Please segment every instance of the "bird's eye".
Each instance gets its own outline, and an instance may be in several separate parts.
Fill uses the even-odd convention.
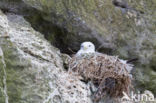
[[[91,45],[88,46],[91,47]]]

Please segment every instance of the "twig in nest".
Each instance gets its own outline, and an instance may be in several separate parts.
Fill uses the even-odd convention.
[[[77,52],[75,52],[70,48],[67,49],[72,53],[75,54]]]

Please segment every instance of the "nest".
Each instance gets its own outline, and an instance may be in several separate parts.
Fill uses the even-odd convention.
[[[129,94],[130,87],[132,87],[131,82],[131,77],[129,72],[132,68],[132,64],[128,64],[122,60],[121,60],[116,56],[109,56],[104,54],[96,53],[93,55],[87,55],[80,57],[78,57],[74,56],[71,60],[69,64],[69,72],[76,73],[77,73],[83,77],[85,81],[86,80],[90,80],[92,81],[94,85],[96,85],[98,89],[95,93],[94,95],[96,99],[100,100],[103,96],[108,95],[111,97],[122,97],[124,92],[128,94]]]

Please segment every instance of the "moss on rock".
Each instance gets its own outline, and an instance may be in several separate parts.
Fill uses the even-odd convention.
[[[71,48],[75,51],[79,49],[79,44],[83,41],[89,40],[95,42],[96,46],[103,45],[102,51],[107,54],[106,50],[111,50],[111,54],[115,54],[125,59],[139,58],[139,60],[136,64],[137,68],[139,68],[143,70],[142,74],[146,73],[145,74],[145,78],[149,78],[149,82],[144,79],[142,83],[138,78],[137,80],[142,86],[140,87],[152,90],[155,94],[155,85],[155,81],[151,80],[155,77],[155,72],[153,75],[153,68],[155,71],[155,59],[154,57],[156,49],[155,50],[156,43],[155,28],[156,28],[155,21],[156,15],[155,10],[156,4],[155,0],[148,1],[140,0],[131,1],[127,1],[128,8],[123,8],[113,5],[111,0],[84,0],[86,1],[78,0],[56,0],[58,1],[53,0],[49,1],[43,0],[40,1],[24,0],[27,4],[37,9],[42,13],[46,13],[46,15],[41,15],[42,19],[47,22],[52,23],[45,27],[45,37],[53,43],[59,45],[54,45],[60,48],[62,52],[68,53],[67,47]],[[53,25],[50,31],[48,29],[51,24]],[[146,71],[147,68],[150,71]],[[51,31],[56,31],[52,33]],[[31,21],[31,18],[28,19]],[[35,28],[40,30],[39,28]]]
[[[52,46],[40,33],[35,31],[27,21],[21,16],[10,13],[6,15],[0,11],[0,28],[2,31],[0,31],[0,64],[2,64],[0,70],[0,84],[0,103],[7,103],[7,101],[10,103],[47,103],[55,101],[57,103],[61,101],[63,102],[68,101],[71,103],[81,101],[79,102],[90,101],[88,94],[89,90],[87,86],[81,82],[75,77],[70,77],[68,73],[63,70],[63,64],[62,60],[60,56],[61,55],[58,49]],[[73,97],[69,92],[70,90],[74,92]],[[4,30],[8,35],[6,36],[4,35]],[[69,81],[75,81],[72,83]],[[69,91],[69,86],[71,86],[70,89]],[[74,85],[73,88],[71,85]],[[76,88],[74,87],[79,86]],[[81,93],[82,95],[78,94]]]

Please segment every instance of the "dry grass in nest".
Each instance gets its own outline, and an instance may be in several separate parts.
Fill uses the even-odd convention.
[[[105,95],[109,95],[111,97],[122,97],[124,92],[128,94],[129,94],[130,87],[132,87],[131,83],[131,79],[129,71],[130,70],[132,69],[132,65],[123,62],[115,56],[109,56],[104,54],[96,53],[95,55],[79,57],[76,57],[76,56],[72,58],[69,64],[69,72],[76,73],[77,73],[83,77],[84,77],[85,80],[90,80],[96,85],[97,85],[98,90],[97,91],[94,95],[95,95],[95,98],[101,98]]]

